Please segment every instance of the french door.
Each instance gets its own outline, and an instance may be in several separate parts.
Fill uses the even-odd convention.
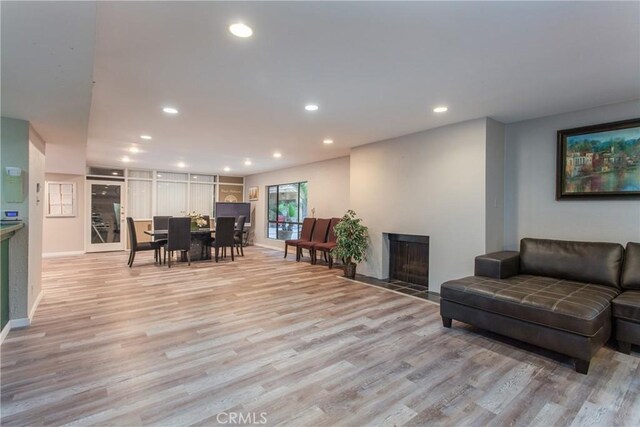
[[[123,202],[124,198],[124,182],[87,180],[87,208],[89,213],[87,221],[87,252],[95,252],[125,250],[124,242],[126,238],[125,217]]]

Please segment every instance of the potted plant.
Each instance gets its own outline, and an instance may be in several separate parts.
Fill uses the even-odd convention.
[[[336,237],[336,246],[332,252],[335,257],[344,261],[344,276],[351,279],[355,278],[357,264],[365,259],[366,251],[368,244],[368,228],[361,224],[361,219],[356,217],[356,213],[352,210],[348,210],[339,223],[335,226],[334,230]]]

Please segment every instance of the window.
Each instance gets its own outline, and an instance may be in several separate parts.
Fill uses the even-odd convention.
[[[297,239],[301,228],[301,224],[303,220],[307,215],[307,207],[308,189],[307,182],[294,183],[270,186],[267,187],[268,205],[268,222],[267,237],[280,240]]]
[[[142,171],[128,170],[128,182],[127,191],[128,197],[127,210],[127,215],[137,219],[150,219],[152,216],[152,171]]]
[[[156,215],[165,216],[184,216],[187,211],[187,206],[188,174],[184,173],[159,172],[156,174],[157,180],[157,188]]]
[[[215,204],[219,192],[227,197],[233,196],[235,201],[242,201],[244,190],[244,177],[227,177],[207,174],[128,169],[124,170],[98,169],[93,168],[89,171],[104,173],[111,170],[112,176],[100,176],[100,179],[123,180],[127,181],[126,192],[127,196],[126,215],[138,220],[148,220],[157,215],[183,216],[188,212],[194,211],[203,215],[215,216]],[[225,188],[221,190],[219,182],[225,182]]]
[[[215,176],[196,174],[191,174],[189,205],[189,212],[194,211],[203,215],[214,216],[215,188]]]

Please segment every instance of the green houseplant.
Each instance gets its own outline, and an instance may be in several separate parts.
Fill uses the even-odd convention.
[[[344,261],[344,276],[351,279],[355,278],[357,264],[365,259],[366,252],[368,244],[368,228],[361,224],[361,220],[353,210],[348,210],[334,229],[336,237],[336,246],[332,252],[335,257]]]

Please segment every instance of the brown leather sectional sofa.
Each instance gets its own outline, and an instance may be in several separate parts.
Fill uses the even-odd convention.
[[[625,253],[625,262],[621,280],[621,285],[624,292],[613,301],[613,312],[615,323],[616,338],[618,342],[620,350],[629,355],[631,348],[631,344],[640,345],[640,243],[628,243]]]
[[[640,244],[629,243],[625,259],[625,250],[621,245],[612,243],[592,243],[524,238],[521,242],[520,251],[505,251],[480,256],[475,259],[475,275],[444,283],[441,288],[441,313],[444,327],[450,327],[454,319],[567,355],[574,358],[576,371],[587,374],[592,355],[611,337],[614,315],[621,351],[629,350],[631,343],[640,344]]]

